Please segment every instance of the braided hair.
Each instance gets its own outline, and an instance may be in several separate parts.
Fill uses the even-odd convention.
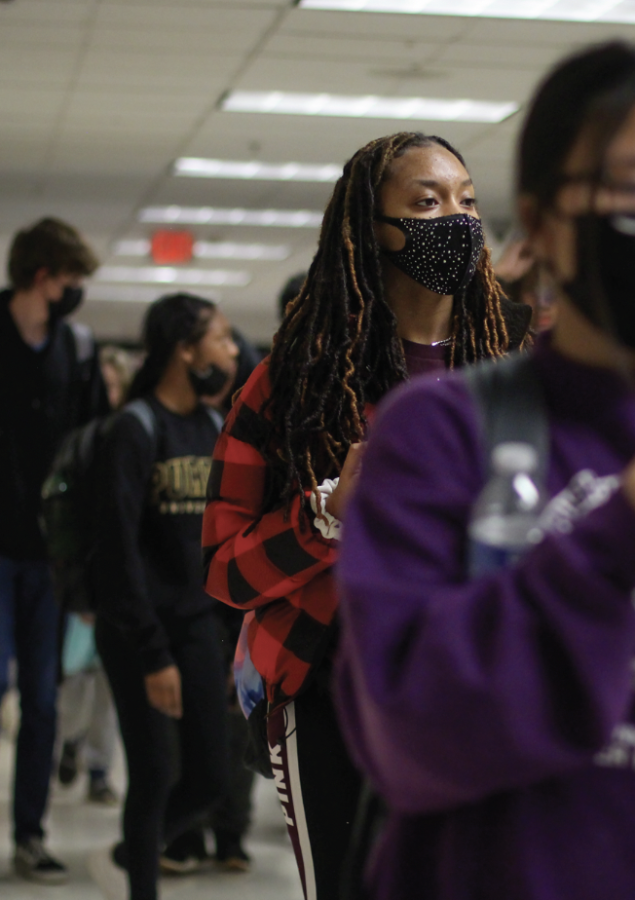
[[[403,132],[369,142],[347,162],[325,212],[316,254],[298,296],[287,305],[286,315],[274,339],[269,366],[271,393],[263,408],[269,422],[269,433],[264,452],[271,467],[266,504],[289,503],[299,489],[303,503],[306,489],[317,493],[318,479],[338,475],[351,444],[363,440],[366,432],[365,405],[378,402],[391,388],[408,378],[403,348],[397,332],[396,319],[384,293],[380,252],[372,224],[378,210],[379,189],[388,176],[391,163],[410,149],[441,145],[466,166],[461,154],[444,139],[415,132]],[[448,349],[448,364],[451,368],[485,358],[500,356],[507,351],[509,340],[501,306],[501,293],[493,272],[489,250],[485,247],[470,285],[454,297],[451,340]]]

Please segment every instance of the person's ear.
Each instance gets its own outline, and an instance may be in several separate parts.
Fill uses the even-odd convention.
[[[522,194],[518,199],[517,204],[518,216],[521,225],[527,236],[530,240],[535,236],[541,225],[542,217],[536,200],[533,196],[526,194]]]
[[[35,272],[32,283],[32,288],[41,288],[47,280],[51,277],[51,273],[49,267],[39,267]]]
[[[180,342],[177,346],[177,352],[180,358],[187,366],[191,366],[194,361],[194,348],[192,344],[188,344],[184,342]]]
[[[550,215],[539,207],[535,197],[528,195],[521,195],[518,200],[517,208],[518,212],[518,217],[526,236],[528,246],[536,260],[543,263],[551,259],[553,248],[553,220]]]

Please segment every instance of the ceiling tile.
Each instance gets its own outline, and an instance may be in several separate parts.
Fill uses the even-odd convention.
[[[231,6],[196,5],[141,3],[131,0],[121,4],[100,4],[97,20],[97,26],[106,25],[122,31],[136,28],[149,31],[155,30],[183,32],[187,30],[215,32],[226,35],[229,39],[232,34],[257,35],[273,23],[276,13],[274,9],[249,10],[247,15],[244,7],[237,3]]]
[[[67,49],[77,47],[86,35],[86,23],[68,23],[48,22],[40,24],[23,21],[3,21],[3,11],[0,7],[0,46],[3,50],[20,47],[24,59],[24,47],[27,46],[40,52],[42,48],[56,49],[60,47]]]
[[[158,29],[141,27],[118,29],[109,26],[97,29],[91,37],[90,47],[97,50],[102,49],[111,50],[115,45],[119,52],[140,52],[157,55],[167,53],[171,58],[179,54],[200,56],[211,53],[226,55],[238,52],[249,52],[260,35],[260,32],[242,31],[234,31],[227,33],[213,29],[201,29],[191,28],[171,31],[166,28]]]
[[[210,116],[196,136],[187,146],[184,153],[219,158],[249,159],[254,156],[265,161],[296,161],[316,163],[343,163],[354,153],[368,142],[382,135],[395,133],[401,130],[422,130],[443,135],[460,146],[487,132],[488,127],[481,124],[459,123],[398,122],[393,120],[349,119],[333,120],[327,118],[226,113],[217,111]]]
[[[86,116],[91,119],[119,115],[124,117],[135,116],[154,118],[160,117],[165,121],[174,115],[181,125],[186,118],[201,114],[208,105],[207,98],[194,93],[185,91],[177,93],[156,92],[149,89],[130,91],[122,88],[118,91],[99,89],[79,89],[74,92],[68,106],[68,116]]]
[[[51,87],[66,86],[71,80],[77,59],[77,53],[71,49],[39,47],[27,52],[23,46],[0,47],[0,85],[4,88],[11,86],[12,90],[20,91],[22,85],[26,88],[40,85],[45,91]]]
[[[5,114],[26,121],[36,116],[40,123],[54,119],[65,98],[65,92],[61,90],[48,90],[14,85],[0,87],[0,123]]]
[[[362,61],[370,68],[390,62],[397,65],[401,63],[405,65],[422,64],[439,50],[440,42],[430,41],[403,40],[341,36],[312,35],[301,33],[279,33],[269,40],[262,54],[263,58],[283,58],[297,60],[316,59],[314,60]]]
[[[444,98],[463,98],[497,100],[517,100],[523,98],[535,82],[535,71],[507,68],[503,79],[499,71],[486,68],[459,69],[455,66],[434,66],[434,77],[423,79],[416,74],[410,76],[406,70],[402,77],[396,78],[384,68],[372,69],[364,62],[343,62],[334,67],[331,62],[309,59],[304,61],[299,72],[296,60],[260,57],[234,86],[242,90],[289,90],[301,92],[322,91],[349,95],[362,94],[379,94],[383,96],[422,96]]]
[[[635,36],[635,26],[608,24],[523,20],[471,18],[462,40],[468,45],[472,42],[477,42],[504,47],[509,44],[516,45],[552,45],[567,47],[613,39],[619,37],[633,40]]]
[[[456,39],[465,33],[469,19],[453,16],[428,16],[352,13],[319,11],[294,8],[290,11],[280,29],[281,33],[291,32],[317,36],[336,37],[348,36],[357,37],[372,37],[430,42]]]
[[[6,22],[10,25],[14,23],[27,23],[39,28],[48,23],[58,26],[62,24],[80,24],[89,22],[95,7],[95,0],[50,0],[19,0],[19,2],[0,6],[0,30]]]

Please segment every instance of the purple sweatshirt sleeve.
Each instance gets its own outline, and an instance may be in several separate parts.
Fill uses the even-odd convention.
[[[635,615],[629,595],[635,582],[635,513],[620,491],[565,534],[549,535],[514,567],[468,582],[465,574],[466,530],[471,506],[483,484],[475,414],[463,383],[454,377],[437,382],[417,381],[393,397],[379,418],[366,451],[358,489],[348,509],[338,573],[342,595],[342,637],[338,667],[338,696],[342,725],[354,756],[394,809],[411,814],[445,810],[503,790],[522,787],[589,763],[627,713],[632,690],[631,660],[635,649]]]

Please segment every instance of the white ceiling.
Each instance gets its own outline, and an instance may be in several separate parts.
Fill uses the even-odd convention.
[[[0,252],[4,252],[13,231],[43,215],[58,215],[82,229],[107,265],[143,264],[111,255],[116,240],[151,236],[152,226],[137,223],[138,210],[147,205],[322,209],[332,185],[174,178],[170,164],[181,155],[270,162],[342,163],[368,139],[400,129],[395,121],[334,119],[221,112],[218,103],[228,89],[301,91],[514,101],[524,104],[547,67],[564,54],[585,43],[617,36],[635,38],[635,26],[464,18],[455,16],[361,14],[299,10],[288,0],[17,0],[0,4]],[[208,261],[209,268],[249,270],[253,279],[248,287],[219,289],[222,305],[232,320],[252,338],[266,343],[275,325],[275,299],[284,279],[307,266],[315,249],[317,230],[207,226],[194,229],[199,239],[288,244],[293,252],[286,261]],[[513,149],[522,113],[501,124],[406,123],[450,139],[466,155],[485,218],[496,232],[510,222]],[[118,293],[103,284],[95,284],[81,314],[104,337],[134,337],[145,306],[143,302],[103,300]],[[160,288],[144,288],[139,296],[159,296]]]

